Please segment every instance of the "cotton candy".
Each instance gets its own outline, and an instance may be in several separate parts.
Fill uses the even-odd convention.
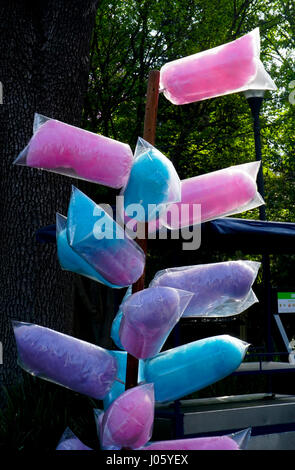
[[[14,333],[16,341],[18,356],[18,363],[24,370],[33,375],[63,386],[72,390],[96,399],[103,399],[110,390],[115,380],[118,368],[116,360],[108,351],[100,347],[58,332],[51,329],[30,323],[18,322],[14,322]]]
[[[254,303],[258,301],[251,287],[254,282],[257,275],[260,263],[251,261],[232,261],[166,269],[158,272],[150,284],[150,287],[165,286],[188,291],[194,294],[183,313],[182,317],[224,317],[238,314],[248,308]]]
[[[206,387],[220,380],[229,375],[237,369],[243,360],[244,356],[249,345],[243,341],[228,335],[220,335],[199,340],[162,352],[151,358],[145,360],[143,374],[147,383],[154,383],[155,399],[158,402],[164,402],[181,398]]]
[[[275,90],[276,86],[265,70],[263,65],[260,60],[260,42],[259,29],[257,28],[251,32],[229,43],[167,63],[160,69],[160,89],[162,89],[166,98],[176,105],[181,105],[219,96],[244,91],[250,89],[264,89]]]
[[[103,450],[120,450],[123,446],[114,444],[115,443],[110,440],[109,442],[106,435],[103,436],[103,430],[102,425],[105,412],[103,410],[99,409],[94,409],[94,417],[96,426],[97,434],[100,444],[100,448]]]
[[[215,437],[192,438],[167,441],[161,441],[152,443],[145,446],[140,450],[206,450],[239,450],[239,446],[234,440],[227,436],[213,436]]]
[[[154,395],[153,384],[149,383],[129,389],[117,398],[103,415],[101,426],[101,439],[103,447],[113,446],[136,449],[141,447],[147,443],[151,436],[152,432],[154,416]]]
[[[34,125],[35,132],[28,145],[21,153],[14,163],[56,172],[64,175],[86,180],[115,188],[120,188],[124,186],[128,179],[133,160],[133,155],[130,146],[120,142],[101,135],[96,134],[54,119],[47,118],[36,113]]]
[[[112,288],[122,288],[114,284],[109,283],[105,278],[86,261],[73,250],[70,246],[67,239],[66,230],[66,224],[67,218],[61,215],[62,214],[57,214],[56,221],[56,231],[57,253],[58,259],[62,269],[70,271],[84,276],[108,286]]]
[[[139,137],[135,153],[134,160],[126,187],[120,192],[124,197],[125,220],[128,221],[128,217],[141,222],[151,220],[155,220],[162,211],[166,204],[171,202],[180,201],[181,196],[180,179],[171,161],[154,147]],[[131,205],[136,204],[141,206],[141,210],[133,209]]]
[[[135,241],[129,238],[125,232],[103,208],[97,205],[81,191],[74,187],[73,189],[68,209],[67,228],[67,237],[70,247],[80,256],[86,261],[109,283],[122,287],[126,287],[136,282],[141,276],[143,272],[145,264],[145,255],[143,251]]]
[[[117,376],[108,394],[104,397],[103,402],[104,411],[106,411],[113,401],[118,398],[121,394],[125,392],[126,375],[127,363],[127,351],[112,351],[114,350],[108,352],[115,357],[118,369],[117,372]],[[138,362],[138,378],[137,382],[138,384],[144,381],[143,371],[144,367],[144,361],[140,359]]]
[[[168,205],[166,211],[160,215],[160,225],[173,229],[184,227],[249,210],[264,204],[263,199],[257,191],[256,180],[257,173],[261,162],[251,162],[245,164],[234,166],[186,179],[181,181],[181,202]],[[201,206],[201,218],[197,211],[193,211],[195,203]]]
[[[147,288],[132,295],[123,303],[121,307],[123,315],[119,331],[120,340],[125,350],[135,357],[143,359],[153,356],[159,352],[166,340],[170,332],[177,322],[194,294],[182,290],[178,290],[168,287],[156,287],[154,288]]]
[[[228,435],[201,437],[182,439],[162,441],[153,442],[147,443],[147,445],[138,450],[246,450],[251,436],[251,428],[247,428],[240,431],[235,432]]]

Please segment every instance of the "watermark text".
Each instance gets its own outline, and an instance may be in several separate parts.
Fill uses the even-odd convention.
[[[93,235],[97,240],[106,239],[123,239],[127,236],[132,239],[142,239],[146,238],[151,239],[183,239],[182,250],[195,250],[199,248],[201,244],[201,204],[176,204],[162,205],[150,204],[146,207],[140,204],[131,204],[124,207],[124,196],[117,196],[115,209],[107,204],[96,205],[93,214],[97,219],[94,224],[93,229]],[[144,221],[148,221],[147,225]]]

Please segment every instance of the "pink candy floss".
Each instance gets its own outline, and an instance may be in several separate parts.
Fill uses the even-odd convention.
[[[119,396],[110,406],[103,416],[101,424],[101,433],[102,447],[112,444],[120,447],[137,449],[145,445],[151,437],[154,417],[154,388],[152,382],[129,389]]]
[[[121,188],[127,183],[133,160],[133,155],[129,145],[67,124],[53,119],[49,119],[39,126],[31,139],[27,148],[23,151],[15,162],[17,164],[25,164],[28,166],[54,171],[62,174],[94,182],[114,188]],[[37,120],[39,115],[36,115],[35,120]],[[27,160],[23,162],[24,156]]]
[[[240,450],[239,446],[234,440],[227,436],[215,436],[213,437],[196,438],[186,439],[172,440],[155,442],[144,447],[140,450]]]
[[[198,176],[186,179],[181,181],[181,202],[172,204],[168,206],[168,211],[160,218],[160,222],[167,227],[176,228],[187,226],[240,212],[257,206],[263,203],[261,196],[257,193],[256,180],[256,174],[258,167],[257,161],[249,164],[235,166]],[[201,204],[201,220],[196,219],[196,213],[193,209],[193,204]],[[188,204],[186,211],[182,211],[182,205]],[[179,208],[174,216],[173,206]],[[254,201],[254,205],[246,206]]]
[[[181,105],[240,91],[244,91],[248,89],[276,89],[275,85],[265,70],[260,60],[260,45],[259,28],[256,29],[240,38],[226,44],[173,61],[166,64],[161,68],[160,75],[160,88],[164,90],[165,97],[174,104]]]

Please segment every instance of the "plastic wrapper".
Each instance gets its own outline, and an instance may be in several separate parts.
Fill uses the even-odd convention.
[[[155,220],[164,209],[167,203],[177,202],[181,200],[181,189],[179,177],[171,161],[158,150],[150,144],[141,138],[139,138],[137,144],[135,152],[134,160],[126,187],[122,189],[121,193],[124,197],[124,219],[126,223],[130,218],[140,222]],[[138,210],[133,204],[140,205],[141,210]]]
[[[103,450],[121,450],[122,446],[115,445],[112,441],[108,441],[107,437],[105,436],[103,442],[103,430],[102,425],[103,419],[105,412],[102,410],[98,409],[94,409],[94,417],[96,426],[97,434],[100,444],[100,448]]]
[[[110,390],[116,378],[117,370],[117,361],[108,351],[100,347],[45,327],[29,323],[19,322],[13,322],[14,332],[17,347],[18,359],[18,363],[24,370],[33,375],[91,397],[95,399],[103,399]]]
[[[165,64],[160,71],[160,89],[162,89],[166,98],[175,105],[181,105],[219,96],[240,92],[252,89],[259,90],[276,90],[276,86],[264,67],[260,59],[260,39],[259,28],[257,28],[238,39],[223,45],[185,57]]]
[[[160,216],[158,227],[164,226],[170,229],[177,229],[197,224],[218,218],[240,213],[257,207],[264,204],[263,199],[257,190],[256,180],[261,162],[256,161],[230,167],[190,178],[181,181],[181,202],[168,205],[164,212]],[[201,217],[194,207],[195,203],[201,206]]]
[[[127,351],[108,351],[116,358],[118,368],[117,375],[116,379],[111,388],[109,392],[103,400],[104,410],[105,412],[113,401],[118,398],[121,394],[125,392],[125,388],[127,365]],[[144,377],[143,373],[144,369],[144,361],[140,359],[138,362],[138,377],[137,384],[144,382]]]
[[[201,265],[171,268],[160,271],[156,274],[149,287],[167,286],[192,292],[193,296],[183,313],[182,317],[225,317],[239,314],[258,301],[252,289],[252,286],[255,280],[260,266],[259,262],[239,260]]]
[[[161,441],[149,443],[139,450],[244,450],[246,449],[251,432],[251,428],[246,429],[229,435],[214,436],[173,440]]]
[[[146,382],[150,383],[154,383],[155,399],[158,402],[164,402],[179,399],[204,388],[220,380],[234,372],[240,365],[244,358],[246,352],[249,345],[243,341],[228,335],[219,335],[199,340],[162,352],[151,358],[144,361],[144,367],[143,374]]]
[[[117,398],[103,415],[100,425],[100,437],[102,448],[109,448],[112,446],[120,448],[127,448],[136,449],[145,445],[149,440],[152,434],[154,415],[154,393],[153,384],[147,382],[147,384],[136,386],[126,391]]]
[[[68,208],[67,227],[67,239],[71,248],[86,261],[105,279],[110,283],[117,286],[126,287],[137,281],[141,276],[143,272],[145,264],[145,255],[143,251],[135,241],[129,238],[120,225],[101,207],[95,203],[81,191],[73,187],[70,203]]]
[[[241,451],[242,450],[246,450],[248,447],[249,441],[251,437],[252,428],[250,427],[239,431],[235,432],[228,435],[228,437],[229,437],[235,441],[238,445]]]
[[[172,329],[178,321],[193,296],[193,293],[168,287],[163,287],[162,286],[142,290],[133,294],[123,303],[121,307],[123,314],[119,332],[121,343],[127,352],[139,359],[145,359],[153,356],[160,351]]]
[[[70,246],[67,239],[66,229],[67,223],[67,218],[60,214],[56,214],[56,233],[57,253],[58,259],[62,269],[76,273],[84,276],[108,286],[112,288],[121,288],[121,286],[114,285],[109,282],[96,270],[86,261],[73,250]]]
[[[112,323],[111,332],[111,337],[115,344],[118,348],[124,350],[124,348],[122,344],[120,339],[119,332],[121,322],[123,314],[121,307],[121,306],[124,302],[132,293],[132,286],[129,286],[122,301],[118,311]]]
[[[64,175],[97,183],[114,188],[121,188],[127,183],[133,161],[133,155],[129,145],[82,129],[35,113],[33,135],[29,143],[16,159],[15,164],[47,170]]]
[[[127,363],[127,351],[108,351],[115,358],[117,365],[117,374],[116,379],[113,384],[110,390],[103,400],[104,410],[108,408],[114,400],[118,398],[125,390],[126,371]]]
[[[67,428],[64,432],[56,448],[56,450],[83,450],[90,451],[94,449],[92,449],[81,442],[78,438],[70,429],[71,428]]]

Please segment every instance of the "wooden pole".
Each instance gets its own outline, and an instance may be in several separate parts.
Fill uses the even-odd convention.
[[[157,70],[153,70],[149,72],[147,89],[145,113],[143,139],[153,145],[155,144],[156,130],[157,114],[158,108],[159,88],[160,72]],[[138,381],[138,359],[128,353],[127,358],[126,380],[125,387],[126,390],[137,385]],[[146,256],[147,254],[147,245],[148,223],[143,223],[144,227],[144,239],[137,239],[137,243],[143,250]],[[145,275],[145,268],[142,275],[132,287],[132,293],[134,293],[144,289]]]

